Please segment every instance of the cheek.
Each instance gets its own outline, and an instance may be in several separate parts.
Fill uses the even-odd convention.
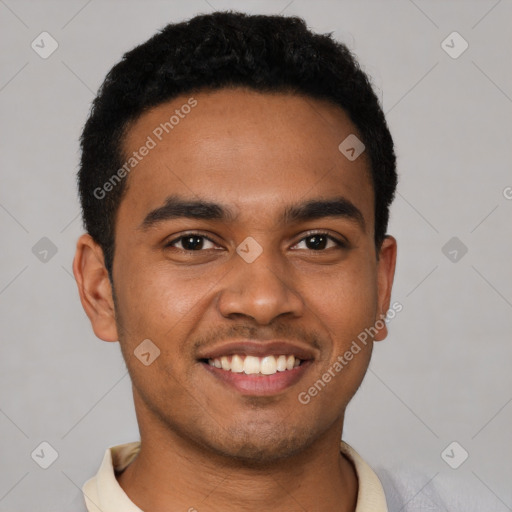
[[[315,401],[318,407],[326,403],[346,405],[357,390],[366,372],[371,355],[373,343],[367,329],[374,325],[377,306],[377,291],[375,267],[370,259],[366,261],[362,258],[353,260],[352,264],[345,266],[327,280],[323,280],[324,286],[311,297],[312,302],[311,307],[314,311],[316,317],[320,319],[331,341],[312,377],[305,392],[304,399]]]
[[[125,269],[120,273],[116,293],[119,297],[118,312],[118,324],[123,352],[128,365],[131,363],[132,372],[147,374],[133,355],[140,343],[148,338],[160,351],[159,357],[149,368],[159,373],[151,373],[155,383],[167,374],[181,375],[192,370],[189,366],[191,360],[193,347],[187,341],[205,316],[209,298],[207,293],[220,278],[212,273],[199,276],[187,276],[185,272],[171,272],[168,262],[153,264],[134,264],[134,257],[129,262],[127,256]],[[119,269],[123,268],[120,261]]]
[[[119,260],[120,276],[116,285],[122,308],[123,320],[134,326],[159,331],[163,328],[170,329],[178,320],[186,315],[193,309],[201,295],[200,289],[208,285],[201,279],[184,280],[178,271],[173,273],[169,272],[169,265],[164,262],[156,265],[143,262],[145,258],[127,257]]]
[[[367,271],[355,276],[352,272],[341,273],[332,279],[322,292],[317,294],[314,304],[315,317],[319,318],[331,341],[329,345],[324,347],[323,355],[311,376],[302,388],[297,400],[309,408],[309,412],[315,417],[325,416],[325,411],[329,404],[331,417],[324,420],[332,420],[343,411],[359,387],[367,370],[371,355],[373,344],[366,329],[374,324],[377,299],[374,282]]]
[[[375,267],[371,262],[357,261],[353,264],[340,268],[338,272],[329,274],[323,281],[323,286],[318,287],[316,292],[310,296],[314,303],[314,308],[317,315],[325,324],[335,344],[341,343],[341,349],[347,339],[357,335],[363,330],[374,322],[377,306],[377,287]]]

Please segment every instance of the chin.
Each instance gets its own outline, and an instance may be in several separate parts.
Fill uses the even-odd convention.
[[[225,441],[209,447],[214,451],[223,456],[231,458],[249,465],[265,465],[279,460],[288,458],[302,451],[316,439],[311,429],[278,426],[274,424],[270,426],[259,426],[252,429],[233,428],[225,431],[226,437]]]

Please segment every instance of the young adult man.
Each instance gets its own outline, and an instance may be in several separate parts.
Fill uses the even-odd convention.
[[[299,18],[218,12],[169,26],[125,56],[107,75],[83,132],[79,186],[86,232],[78,241],[74,265],[81,301],[98,338],[119,342],[131,379],[141,441],[108,448],[98,473],[82,487],[87,511],[296,511],[379,512],[388,510],[379,478],[351,447],[341,441],[346,407],[360,385],[369,364],[373,343],[384,339],[396,258],[396,241],[385,233],[397,179],[392,138],[372,86],[347,48],[326,35],[312,34]]]

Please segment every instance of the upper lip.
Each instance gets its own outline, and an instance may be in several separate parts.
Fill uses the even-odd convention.
[[[315,359],[315,352],[311,347],[296,343],[292,343],[281,340],[263,341],[245,340],[243,341],[235,341],[208,348],[198,355],[198,359],[210,359],[237,354],[261,357],[268,355],[293,355],[297,358],[303,360]]]

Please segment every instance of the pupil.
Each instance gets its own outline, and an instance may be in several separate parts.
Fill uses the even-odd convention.
[[[201,248],[203,244],[203,240],[202,237],[196,236],[189,236],[184,239],[184,245],[186,250],[193,250],[199,248]]]
[[[327,240],[327,237],[326,237],[322,235],[314,235],[307,238],[306,243],[307,247],[310,249],[316,250],[325,248]]]

